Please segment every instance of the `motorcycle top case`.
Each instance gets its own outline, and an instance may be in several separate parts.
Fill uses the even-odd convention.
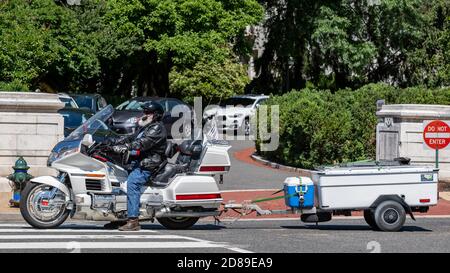
[[[312,208],[314,205],[314,201],[315,187],[313,182],[310,178],[306,177],[289,177],[285,179],[284,184],[285,204],[290,207],[297,208]],[[300,196],[302,193],[304,198],[302,204],[300,201]]]

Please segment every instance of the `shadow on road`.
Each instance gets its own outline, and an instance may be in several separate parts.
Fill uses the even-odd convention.
[[[220,230],[226,228],[226,227],[218,225],[210,224],[197,224],[192,227],[186,230],[196,231],[194,230]],[[141,230],[168,230],[168,229],[160,225],[156,225],[148,224],[142,225],[141,223]]]
[[[281,228],[290,229],[305,229],[303,230],[310,229],[324,230],[347,231],[345,230],[352,231],[365,231],[369,230],[372,231],[372,230],[369,226],[365,225],[322,225],[318,225],[292,226],[281,226]],[[405,226],[399,231],[402,232],[430,232],[433,230],[426,229],[416,226]]]

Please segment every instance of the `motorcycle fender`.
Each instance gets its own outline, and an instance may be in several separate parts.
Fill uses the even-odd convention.
[[[31,182],[36,183],[49,185],[57,188],[63,192],[66,196],[66,199],[70,199],[70,190],[62,183],[56,178],[52,176],[40,176],[42,177],[37,177],[30,180]]]

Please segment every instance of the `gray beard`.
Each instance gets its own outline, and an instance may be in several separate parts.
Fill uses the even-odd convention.
[[[144,121],[141,120],[143,119],[139,119],[138,124],[140,127],[144,127],[151,123],[152,122],[152,118],[148,118]]]

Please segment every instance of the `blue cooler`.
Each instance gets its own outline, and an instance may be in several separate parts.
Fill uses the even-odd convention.
[[[290,207],[297,208],[304,208],[309,209],[314,206],[314,195],[315,189],[313,181],[307,177],[287,177],[284,182],[285,204]],[[300,203],[299,196],[300,191],[303,193],[304,201],[302,205]]]

